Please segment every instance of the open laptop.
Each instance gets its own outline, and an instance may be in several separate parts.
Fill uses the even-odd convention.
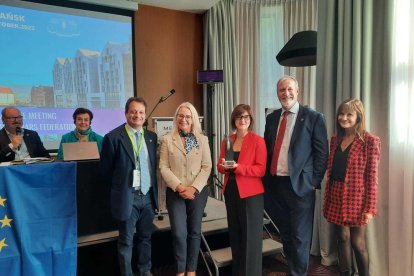
[[[100,157],[98,149],[97,142],[76,142],[74,143],[62,143],[63,153],[63,160],[66,161],[92,160],[96,160],[101,158]]]

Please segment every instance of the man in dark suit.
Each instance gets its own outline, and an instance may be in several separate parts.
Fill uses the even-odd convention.
[[[3,162],[17,160],[21,160],[28,157],[46,157],[50,158],[50,155],[44,147],[37,132],[22,128],[23,122],[23,117],[19,109],[15,107],[5,107],[2,111],[2,121],[5,127],[0,130],[0,162]],[[18,129],[16,134],[16,128]]]
[[[153,221],[157,204],[156,154],[157,140],[156,134],[143,128],[146,117],[147,104],[142,97],[132,97],[126,102],[125,109],[126,124],[121,125],[105,135],[102,146],[101,159],[101,167],[104,181],[111,186],[111,213],[119,222],[118,252],[121,275],[132,275],[131,261],[134,237],[136,233],[137,261],[138,275],[150,275],[151,263],[151,237],[153,230]]]
[[[299,104],[297,100],[299,92],[298,83],[296,79],[290,76],[284,76],[277,82],[277,95],[282,107],[267,116],[264,136],[268,150],[267,169],[265,179],[265,209],[269,212],[272,219],[274,219],[280,231],[284,250],[289,268],[289,275],[307,276],[313,221],[315,194],[313,189],[319,189],[326,170],[328,153],[328,144],[327,133],[324,115]]]

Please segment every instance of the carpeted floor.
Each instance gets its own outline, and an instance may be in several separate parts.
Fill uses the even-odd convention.
[[[287,276],[288,269],[286,265],[282,263],[282,259],[280,255],[271,255],[263,258],[263,272],[261,276]],[[327,267],[320,264],[320,258],[315,256],[311,256],[310,261],[309,272],[308,276],[338,276],[337,268],[335,266]],[[166,265],[168,266],[156,267],[153,270],[153,276],[175,276],[174,269],[172,265]],[[208,272],[203,263],[200,263],[197,272],[197,276],[209,276]],[[231,267],[224,267],[220,269],[220,276],[231,276]]]
[[[119,275],[119,269],[117,259],[117,248],[116,241],[104,243],[98,244],[78,248],[78,267],[77,276],[84,276],[95,275],[106,276],[114,276]],[[175,272],[170,233],[168,230],[167,232],[154,233],[152,242],[153,250],[153,265],[152,274],[155,276],[175,276]],[[288,268],[281,254],[267,256],[263,258],[263,264],[262,275],[256,276],[287,276]],[[335,276],[339,275],[335,266],[328,267],[321,265],[320,257],[310,256],[309,276]],[[199,257],[199,263],[197,271],[197,276],[208,276],[209,274],[201,257]],[[214,236],[214,241],[219,244],[229,243],[227,233],[223,233]],[[231,265],[220,268],[220,276],[227,276],[231,275]],[[135,255],[131,263],[136,263]],[[265,232],[263,237],[268,237]]]
[[[119,275],[119,268],[117,262],[117,251],[115,242],[114,242],[79,248],[78,253],[78,276],[100,275],[101,276],[114,276]],[[168,246],[164,246],[163,252],[155,252],[153,267],[152,272],[154,276],[175,276],[175,271],[170,250]],[[263,272],[261,276],[287,276],[287,266],[283,262],[280,255],[270,255],[263,258]],[[319,257],[311,256],[310,261],[309,276],[335,276],[339,275],[336,271],[337,267],[328,267],[321,265]],[[209,276],[208,272],[201,258],[199,258],[199,266],[197,270],[197,276]],[[220,276],[227,276],[231,275],[231,266],[220,268]],[[157,241],[165,245],[169,243],[161,237],[157,237]]]

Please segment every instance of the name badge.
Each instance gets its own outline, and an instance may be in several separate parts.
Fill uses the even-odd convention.
[[[135,188],[140,188],[140,171],[136,169],[134,169],[133,172],[133,185],[131,185]]]

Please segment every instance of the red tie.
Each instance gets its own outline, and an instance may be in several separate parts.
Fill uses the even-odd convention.
[[[286,130],[287,118],[290,112],[286,110],[283,114],[283,117],[280,123],[279,129],[276,140],[271,164],[271,169],[270,171],[271,175],[276,175],[277,168],[279,155],[285,131]]]

